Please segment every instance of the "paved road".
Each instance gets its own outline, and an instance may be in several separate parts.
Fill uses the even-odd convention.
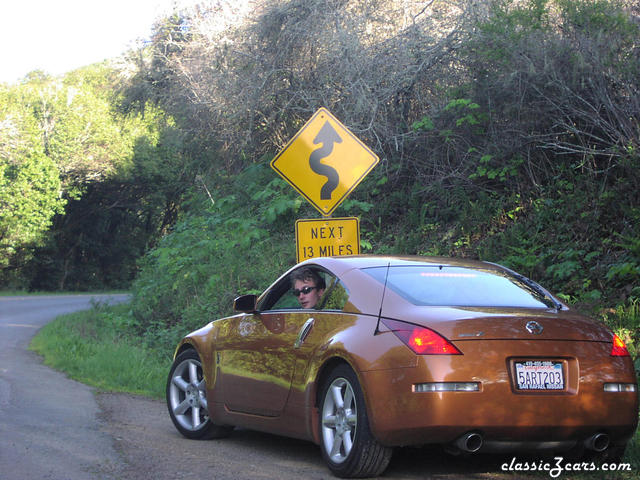
[[[91,296],[0,297],[0,480],[54,479],[67,480],[161,480],[214,478],[223,480],[260,479],[292,480],[333,478],[322,461],[319,448],[311,443],[245,430],[236,430],[228,439],[208,441],[191,441],[180,436],[170,421],[164,402],[126,394],[100,393],[42,365],[40,357],[28,350],[28,343],[39,327],[61,314],[91,307]],[[460,459],[442,455],[439,450],[417,449],[397,449],[383,479],[388,480],[411,479],[513,479],[511,475],[500,472],[500,466],[505,459],[497,457],[477,457]]]
[[[4,480],[48,479],[83,480],[88,478],[103,479],[117,479],[120,460],[114,449],[111,437],[100,429],[97,404],[92,389],[42,365],[40,357],[27,349],[29,342],[39,328],[61,314],[91,308],[92,299],[106,301],[104,296],[73,295],[69,296],[0,297],[0,478]],[[126,300],[126,295],[109,296],[112,301]]]

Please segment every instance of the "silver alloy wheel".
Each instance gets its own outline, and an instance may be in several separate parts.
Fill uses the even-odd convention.
[[[205,388],[205,382],[202,371],[202,366],[200,362],[194,359],[186,359],[177,365],[173,372],[168,394],[169,405],[175,418],[184,429],[194,432],[204,427],[208,420],[208,412]]]
[[[357,421],[357,405],[353,389],[349,381],[341,377],[335,379],[328,388],[323,404],[322,413],[322,432],[324,447],[330,459],[337,464],[344,462],[347,458],[352,449],[356,433]]]

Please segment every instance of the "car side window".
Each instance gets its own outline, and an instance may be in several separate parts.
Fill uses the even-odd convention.
[[[290,309],[301,309],[300,305],[296,297],[294,296],[291,288],[287,288],[281,296],[275,302],[269,309],[271,310]]]
[[[348,293],[342,282],[330,273],[324,270],[318,268],[313,270],[322,278],[325,286],[323,294],[313,308],[317,310],[342,310],[348,299]],[[259,308],[262,310],[283,310],[302,309],[298,297],[294,294],[293,287],[293,283],[290,275],[273,288],[263,303]]]
[[[348,299],[348,291],[342,282],[336,277],[323,271],[325,278],[326,290],[316,306],[316,309],[321,310],[337,310],[342,311]]]
[[[283,279],[270,290],[257,306],[259,311],[264,311],[286,309],[294,309],[299,308],[299,304],[292,292],[290,286],[290,280],[288,277]]]

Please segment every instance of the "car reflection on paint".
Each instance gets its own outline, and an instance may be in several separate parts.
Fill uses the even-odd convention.
[[[167,402],[171,420],[184,436],[195,439],[225,437],[237,426],[313,441],[320,445],[322,455],[331,472],[340,477],[376,476],[385,471],[395,446],[440,444],[453,451],[486,452],[513,450],[570,450],[575,454],[613,460],[620,458],[638,423],[638,387],[633,365],[625,344],[606,327],[575,312],[533,281],[495,264],[442,258],[356,256],[310,259],[294,267],[277,279],[261,296],[245,295],[235,299],[236,315],[214,321],[185,337],[178,345],[167,383]],[[300,309],[290,278],[301,268],[309,268],[323,278],[322,297],[314,309]]]

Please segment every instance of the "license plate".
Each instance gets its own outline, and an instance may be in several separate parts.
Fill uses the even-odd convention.
[[[515,361],[516,377],[517,390],[564,390],[564,379],[562,363],[553,361]]]

